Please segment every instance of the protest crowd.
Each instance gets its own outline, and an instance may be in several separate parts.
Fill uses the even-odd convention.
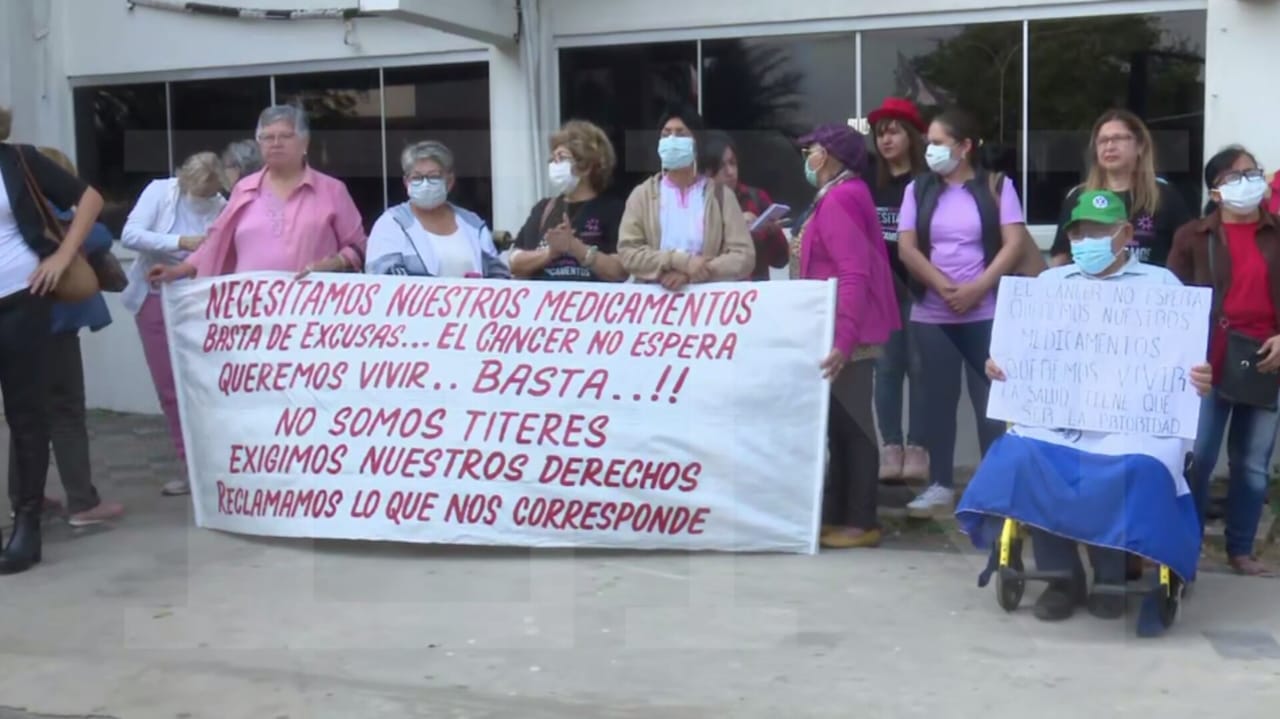
[[[830,382],[827,467],[820,542],[827,549],[871,548],[881,544],[878,492],[882,481],[909,480],[925,487],[906,509],[916,519],[956,515],[977,545],[990,546],[1009,517],[1029,527],[1037,568],[1054,573],[1035,606],[1041,620],[1064,619],[1080,604],[1102,619],[1124,615],[1123,596],[1092,589],[1125,582],[1155,564],[1193,577],[1209,506],[1209,486],[1225,436],[1231,466],[1225,514],[1227,562],[1242,575],[1262,574],[1253,542],[1266,501],[1271,457],[1280,423],[1280,265],[1280,184],[1269,185],[1260,163],[1244,147],[1223,148],[1203,168],[1211,203],[1197,213],[1156,172],[1155,144],[1143,121],[1123,109],[1103,112],[1091,130],[1086,174],[1066,197],[1047,262],[1026,227],[1015,181],[993,163],[972,115],[955,107],[926,120],[911,101],[892,97],[869,115],[870,137],[843,122],[820,125],[797,140],[796,166],[817,192],[808,208],[778,212],[767,191],[739,180],[740,157],[731,133],[706,128],[695,110],[673,106],[655,129],[662,171],[634,187],[625,203],[606,192],[619,160],[606,134],[592,123],[570,120],[548,139],[550,196],[537,202],[507,248],[479,214],[451,202],[456,159],[448,146],[426,138],[405,148],[399,157],[408,199],[375,219],[362,217],[343,183],[308,166],[308,117],[295,106],[273,106],[260,113],[255,138],[191,155],[170,178],[151,182],[136,201],[119,241],[137,254],[127,271],[113,265],[111,233],[97,222],[103,199],[57,150],[9,143],[10,111],[0,111],[0,388],[10,432],[9,492],[15,523],[0,556],[0,574],[22,573],[41,561],[41,521],[55,503],[45,492],[51,445],[64,486],[69,523],[84,526],[116,520],[125,507],[98,494],[91,477],[79,332],[111,323],[101,291],[117,291],[134,320],[176,454],[186,456],[160,287],[183,280],[270,271],[328,278],[344,273],[522,282],[652,283],[676,294],[706,283],[768,281],[772,270],[786,269],[793,280],[836,280],[835,328],[829,352],[812,364]],[[998,287],[1006,276],[1038,282],[1212,287],[1212,327],[1202,361],[1182,369],[1204,399],[1189,463],[1181,439],[1128,432],[1073,432],[988,419],[988,403],[1011,367],[992,351]],[[954,470],[961,383],[967,387],[984,461],[961,497]],[[171,497],[190,493],[186,478],[171,478],[158,489]],[[1094,583],[1087,581],[1076,544],[1087,545]],[[1119,542],[1097,528],[1127,527]],[[1141,445],[1141,461],[1118,445]]]

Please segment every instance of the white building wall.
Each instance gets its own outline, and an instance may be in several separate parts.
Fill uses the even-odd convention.
[[[1280,97],[1270,60],[1275,57],[1275,45],[1280,35],[1280,0],[1211,0],[1208,5],[1206,63],[1206,158],[1226,145],[1240,143],[1252,150],[1269,172],[1280,168],[1280,132],[1276,132],[1276,118],[1280,118]]]
[[[529,74],[520,49],[490,50],[472,41],[396,21],[358,18],[349,28],[336,21],[256,22],[195,16],[138,8],[130,12],[123,0],[0,0],[0,102],[15,106],[15,139],[75,150],[70,84],[158,73],[188,77],[287,71],[376,65],[390,58],[424,64],[472,59],[484,52],[490,59],[495,226],[518,227],[535,195],[534,184],[541,167],[531,159],[544,139],[530,134]],[[1033,0],[994,2],[978,0],[807,0],[787,3],[757,0],[538,0],[543,34],[541,116],[555,118],[559,102],[554,50],[556,46],[935,25],[1013,18],[1208,9],[1206,149],[1210,152],[1233,141],[1249,145],[1269,167],[1280,167],[1280,136],[1270,129],[1280,112],[1280,94],[1258,90],[1260,64],[1269,55],[1280,20],[1280,2],[1269,0]],[[90,406],[136,412],[158,412],[132,320],[112,297],[113,327],[85,338],[86,377]],[[254,7],[332,7],[332,0],[256,0]]]

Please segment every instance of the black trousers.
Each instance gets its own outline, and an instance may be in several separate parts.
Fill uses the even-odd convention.
[[[92,509],[100,503],[100,498],[92,480],[89,443],[86,421],[85,392],[81,347],[78,332],[56,333],[50,337],[45,363],[48,389],[47,410],[51,441],[61,480],[66,493],[68,513],[74,514]],[[9,480],[12,487],[18,474],[16,444],[11,434],[9,456]]]
[[[9,493],[11,504],[16,512],[41,512],[49,460],[48,384],[49,372],[45,363],[50,333],[50,302],[47,298],[31,296],[26,291],[0,299],[0,390],[3,394],[3,406],[11,438],[11,456],[16,470],[10,474]]]
[[[1077,577],[1085,577],[1084,569],[1080,559],[1077,542],[1036,529],[1032,529],[1032,544],[1037,568],[1042,571],[1071,571]],[[1095,584],[1114,585],[1124,585],[1126,580],[1127,554],[1123,551],[1090,545],[1085,545],[1093,570]]]
[[[879,450],[873,408],[875,359],[850,362],[832,384],[828,427],[829,459],[823,501],[823,524],[870,530],[878,528]]]

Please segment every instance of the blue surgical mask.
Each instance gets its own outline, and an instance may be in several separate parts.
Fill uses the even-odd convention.
[[[447,184],[443,178],[419,178],[409,182],[408,191],[410,202],[415,206],[424,210],[433,210],[446,202],[448,191]]]
[[[661,161],[662,169],[669,170],[684,169],[692,166],[695,161],[695,145],[693,137],[667,136],[660,139],[658,146],[658,154]]]
[[[1117,254],[1112,248],[1113,236],[1088,237],[1071,241],[1071,253],[1073,261],[1078,268],[1087,275],[1096,276],[1102,273],[1115,261]]]

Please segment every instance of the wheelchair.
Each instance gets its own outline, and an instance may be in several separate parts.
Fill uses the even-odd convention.
[[[995,571],[995,590],[998,605],[1005,611],[1011,613],[1017,610],[1022,601],[1027,582],[1075,581],[1071,572],[1026,570],[1022,557],[1023,545],[1029,534],[1026,527],[1014,519],[1004,517],[997,547],[998,561]],[[1157,620],[1162,629],[1167,630],[1175,623],[1187,590],[1187,583],[1167,566],[1162,564],[1158,568],[1158,581],[1154,583],[1138,581],[1117,585],[1094,585],[1092,591],[1106,594],[1143,596],[1142,613]],[[1188,452],[1184,467],[1184,476],[1191,477],[1192,455]]]

